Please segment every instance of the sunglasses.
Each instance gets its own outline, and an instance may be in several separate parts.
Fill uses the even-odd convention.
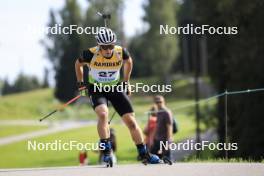
[[[155,101],[156,104],[162,103],[162,101]]]
[[[101,45],[100,47],[104,50],[106,50],[110,49],[110,50],[114,49],[114,45]]]

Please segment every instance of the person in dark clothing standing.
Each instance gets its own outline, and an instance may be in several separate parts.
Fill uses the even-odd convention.
[[[167,149],[163,147],[161,149],[161,143],[162,141],[165,145],[167,143],[165,142],[171,143],[173,139],[173,120],[171,111],[167,108],[165,104],[165,100],[163,96],[162,96],[159,95],[154,97],[154,101],[157,106],[158,109],[157,114],[156,131],[155,131],[153,147],[151,149],[151,153],[158,155],[161,159],[162,158],[165,156],[169,159],[170,159],[170,150],[168,147]]]

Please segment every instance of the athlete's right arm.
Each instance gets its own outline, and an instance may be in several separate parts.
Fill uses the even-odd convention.
[[[84,67],[85,63],[79,61],[79,59],[77,59],[75,63],[75,70],[76,74],[77,82],[83,82],[83,65]]]
[[[84,50],[81,55],[77,60],[76,58],[75,67],[76,76],[77,78],[77,82],[81,82],[85,81],[83,79],[83,67],[84,65],[88,65],[88,67],[91,60],[92,59],[94,54],[90,51],[90,49],[86,50]]]
[[[79,91],[79,95],[82,96],[86,96],[88,95],[85,84],[84,85],[83,76],[83,66],[86,64],[82,62],[81,63],[79,59],[77,59],[75,63],[75,69],[77,80],[77,86]]]

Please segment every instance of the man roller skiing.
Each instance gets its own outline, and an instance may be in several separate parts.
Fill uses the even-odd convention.
[[[144,164],[149,163],[153,164],[155,163],[159,163],[159,158],[155,155],[149,154],[143,141],[142,131],[136,121],[131,103],[128,97],[131,93],[129,86],[129,82],[133,64],[132,59],[126,49],[121,47],[122,46],[115,45],[117,39],[115,33],[110,28],[102,27],[99,30],[96,36],[97,46],[84,50],[81,57],[76,60],[75,64],[75,68],[77,79],[77,84],[79,89],[85,86],[87,86],[91,103],[98,118],[97,128],[100,139],[100,143],[104,144],[103,159],[107,164],[107,165],[112,167],[111,148],[111,144],[109,140],[110,135],[109,131],[108,116],[108,102],[109,100],[118,114],[119,114],[129,130],[133,140],[137,148],[138,153]],[[88,85],[84,85],[83,78],[83,71],[82,66],[87,65],[89,69]],[[114,89],[110,92],[100,91],[94,87],[98,85],[102,86],[111,85]],[[128,87],[127,91],[120,92],[115,89],[116,85],[124,84]],[[120,80],[120,71],[123,66],[123,81]]]

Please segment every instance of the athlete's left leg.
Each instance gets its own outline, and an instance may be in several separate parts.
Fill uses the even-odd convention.
[[[148,163],[155,164],[160,162],[160,160],[158,156],[149,154],[148,150],[147,150],[146,146],[143,142],[143,135],[142,131],[137,122],[134,116],[134,113],[127,113],[122,116],[122,119],[128,128],[129,130],[133,140],[136,145],[138,152],[139,155],[141,159],[144,164]]]
[[[138,144],[142,144],[144,139],[143,140],[143,135],[142,131],[137,123],[134,115],[134,111],[131,103],[128,96],[123,92],[112,92],[114,93],[109,93],[107,96],[108,100],[110,101],[117,112],[122,118],[122,119],[128,128],[132,137],[132,138],[136,145]]]
[[[112,94],[110,95],[112,96],[108,96],[108,98],[111,102],[113,106],[118,113],[122,118],[123,122],[125,123],[129,130],[132,138],[134,142],[137,147],[138,153],[140,157],[143,161],[145,163],[149,162],[150,163],[157,163],[159,162],[159,158],[151,155],[148,153],[146,146],[143,142],[143,135],[142,131],[137,122],[135,118],[133,109],[130,101],[128,97],[125,93],[121,92],[117,92]]]
[[[142,131],[137,122],[135,118],[134,113],[127,113],[122,116],[122,119],[124,123],[125,123],[129,130],[132,138],[134,142],[136,145],[141,144],[143,144],[143,135]]]

